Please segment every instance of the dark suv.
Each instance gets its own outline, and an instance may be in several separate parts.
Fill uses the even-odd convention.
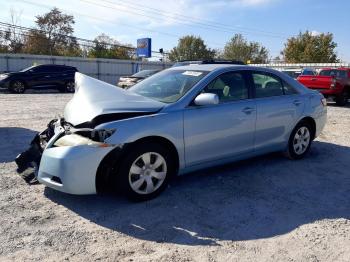
[[[23,93],[27,89],[32,88],[39,89],[47,89],[52,88],[57,89],[61,92],[75,92],[74,82],[74,78],[75,74],[78,70],[74,67],[62,65],[40,65],[36,66],[33,66],[22,70],[18,72],[13,72],[2,74],[0,76],[0,87],[8,88],[10,92],[15,93]]]

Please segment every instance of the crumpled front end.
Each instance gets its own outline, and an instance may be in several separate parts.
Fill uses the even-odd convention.
[[[74,194],[96,194],[96,176],[97,170],[102,160],[109,152],[115,148],[115,145],[104,143],[105,139],[112,135],[115,130],[98,130],[86,128],[77,129],[62,119],[50,121],[47,129],[35,137],[30,146],[31,147],[16,158],[19,172],[23,171],[28,167],[33,165],[36,170],[36,176],[38,181],[43,184],[54,189],[67,193]]]
[[[96,175],[98,167],[102,160],[111,150],[111,148],[93,147],[86,145],[70,147],[69,146],[48,148],[43,153],[38,173],[38,181],[43,184],[53,189],[67,193],[81,195],[92,194],[96,194]]]

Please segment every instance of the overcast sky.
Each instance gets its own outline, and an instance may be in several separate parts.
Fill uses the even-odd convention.
[[[184,35],[191,34],[201,36],[210,48],[223,48],[224,44],[236,33],[242,33],[248,40],[260,42],[270,50],[270,56],[275,57],[282,49],[287,38],[297,34],[301,31],[309,30],[316,34],[320,32],[333,32],[335,40],[338,44],[337,52],[340,59],[350,62],[350,24],[349,19],[350,1],[344,0],[218,0],[145,0],[141,1],[133,0],[45,0],[0,0],[0,22],[10,22],[10,8],[21,14],[21,26],[34,26],[35,16],[49,11],[52,7],[56,6],[66,13],[74,15],[75,21],[75,36],[85,38],[92,39],[99,34],[104,33],[113,37],[122,43],[128,43],[136,45],[136,39],[143,37],[152,37],[152,50],[164,49],[169,50],[176,45],[179,37]]]

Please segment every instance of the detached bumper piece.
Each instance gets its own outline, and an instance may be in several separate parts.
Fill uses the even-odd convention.
[[[49,141],[54,134],[54,125],[53,123],[57,121],[56,119],[49,122],[47,129],[40,133],[36,134],[33,140],[32,140],[28,149],[21,153],[16,157],[15,162],[17,165],[17,173],[29,184],[34,184],[38,183],[37,178],[37,174],[39,167],[42,154],[47,142]]]

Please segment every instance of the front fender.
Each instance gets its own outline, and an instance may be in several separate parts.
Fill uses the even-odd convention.
[[[175,111],[177,112],[161,113],[116,121],[102,124],[96,127],[96,129],[116,129],[116,132],[106,140],[107,143],[121,145],[131,143],[143,138],[152,136],[156,136],[164,138],[170,141],[174,146],[178,152],[180,168],[184,167],[185,162],[184,159],[184,148],[183,125],[183,111]]]

